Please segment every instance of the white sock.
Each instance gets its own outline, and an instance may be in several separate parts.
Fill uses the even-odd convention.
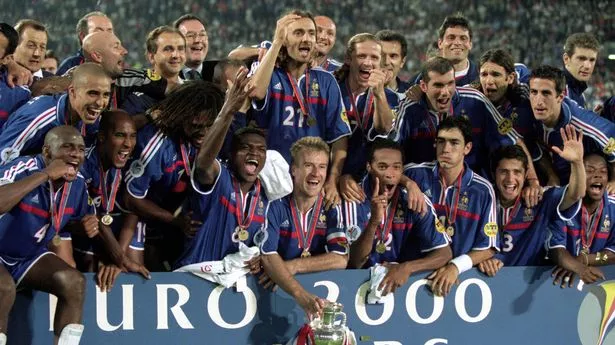
[[[5,334],[4,333],[0,333],[0,345],[6,345],[7,342],[7,338]]]
[[[79,345],[80,340],[84,329],[84,326],[80,324],[68,324],[63,328],[59,338],[58,345]]]

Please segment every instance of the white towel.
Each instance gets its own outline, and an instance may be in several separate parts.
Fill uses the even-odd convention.
[[[266,162],[263,168],[259,174],[259,177],[262,183],[268,198],[271,201],[281,198],[293,192],[293,184],[289,166],[285,159],[278,151],[272,150],[267,150]]]
[[[383,304],[387,298],[393,295],[391,294],[383,297],[382,290],[379,290],[378,287],[389,270],[384,266],[380,264],[376,264],[370,268],[370,287],[369,292],[367,296],[367,304]]]
[[[245,286],[245,275],[250,271],[245,262],[259,255],[260,251],[258,247],[248,247],[240,241],[239,246],[239,251],[235,253],[227,255],[222,261],[209,261],[186,265],[174,271],[177,272],[188,272],[200,277],[228,288],[238,283],[237,290],[241,292],[243,284]]]

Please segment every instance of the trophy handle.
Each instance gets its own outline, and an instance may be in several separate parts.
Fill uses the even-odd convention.
[[[341,316],[340,322],[341,321],[340,325],[344,327],[346,326],[346,322],[347,318],[346,314],[343,312],[336,312],[335,315],[335,319],[339,318],[337,317],[340,316]],[[333,323],[336,324],[336,322]]]

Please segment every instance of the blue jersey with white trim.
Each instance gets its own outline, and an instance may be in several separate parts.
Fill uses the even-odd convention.
[[[537,136],[549,147],[555,146],[559,147],[563,147],[563,140],[559,130],[570,124],[578,131],[583,132],[583,143],[585,155],[593,153],[605,154],[609,163],[615,162],[615,124],[601,117],[595,113],[584,109],[580,107],[572,100],[567,97],[565,97],[562,103],[560,117],[554,128],[549,128],[542,124],[536,127],[538,132]],[[553,164],[554,170],[560,179],[560,184],[567,184],[570,176],[570,164],[565,160],[556,154],[552,154]]]
[[[612,122],[615,122],[615,97],[611,97],[605,101],[603,105],[603,109],[601,115],[601,116],[607,119]]]
[[[276,252],[281,256],[283,260],[289,260],[301,257],[303,250],[300,245],[300,240],[297,232],[302,230],[296,228],[293,220],[290,201],[293,194],[272,202],[267,213],[267,224],[263,231],[266,231],[265,239],[261,244],[261,252],[264,254],[271,254]],[[309,247],[309,251],[311,255],[316,255],[331,252],[343,255],[348,254],[348,244],[343,227],[342,220],[339,207],[333,207],[327,212],[323,206],[320,211],[317,221],[312,240]],[[312,208],[305,214],[298,214],[299,220],[304,228],[304,236],[313,215],[314,209]]]
[[[5,70],[0,73],[0,130],[8,119],[9,115],[13,113],[27,102],[31,96],[30,90],[24,86],[17,86],[13,88],[10,87],[7,82],[7,76],[8,72]]]
[[[178,196],[190,189],[189,178],[183,176],[191,169],[185,166],[183,161],[179,142],[167,136],[151,123],[139,130],[137,134],[137,143],[132,156],[139,157],[131,162],[125,177],[127,191],[134,197],[140,199],[147,197],[161,206],[172,204],[169,208],[175,209],[182,201],[171,202],[168,196],[173,195]],[[192,163],[196,154],[196,149],[188,144],[188,161]]]
[[[583,247],[583,242],[581,238],[584,234],[590,236],[590,229],[583,229],[583,212],[578,212],[570,219],[565,219],[562,217],[555,217],[549,227],[549,234],[547,242],[549,249],[560,248],[565,248],[572,256],[579,256]],[[609,195],[605,192],[602,198],[603,210],[597,225],[593,240],[586,239],[586,243],[589,244],[589,254],[591,254],[606,250],[615,253],[615,196]],[[588,228],[590,222],[586,223]]]
[[[62,76],[69,70],[76,66],[78,66],[82,64],[85,60],[84,58],[82,49],[79,49],[75,54],[68,57],[64,59],[58,67],[56,74],[58,76]]]
[[[69,221],[80,220],[88,213],[95,212],[88,206],[88,196],[84,180],[79,174],[77,179],[68,184],[69,189],[66,201],[66,207],[60,225],[60,229],[56,229],[50,215],[51,205],[50,187],[49,183],[43,183],[25,195],[23,199],[8,212],[0,215],[0,256],[2,260],[8,263],[28,258],[38,253],[47,246],[58,230],[62,229]],[[0,185],[16,182],[44,169],[45,165],[42,156],[32,156],[20,157],[13,161],[0,167]],[[59,207],[64,189],[63,185],[54,195],[54,206]]]
[[[408,209],[407,198],[407,191],[400,187],[398,203],[394,211],[389,209],[393,206],[389,204],[388,212],[394,212],[391,229],[384,242],[387,250],[382,254],[376,252],[376,247],[379,237],[378,233],[375,234],[372,245],[372,250],[363,268],[370,267],[378,263],[389,262],[403,262],[417,259],[423,257],[431,251],[450,245],[450,239],[446,234],[436,215],[435,211],[430,200],[425,196],[428,211],[422,216]],[[370,200],[368,198],[360,203],[343,201],[340,207],[342,210],[347,238],[356,240],[367,227],[371,214]],[[373,195],[371,181],[367,175],[362,181],[361,185],[366,195]]]
[[[545,244],[547,238],[549,225],[557,214],[568,219],[572,217],[577,213],[580,206],[580,202],[562,212],[559,208],[568,186],[547,188],[544,193],[542,198],[537,205],[531,208],[527,207],[523,201],[519,201],[519,206],[505,208],[498,204],[498,225],[502,241],[502,251],[494,256],[502,261],[505,266],[534,266],[547,264],[545,259],[547,255]]]
[[[517,76],[517,81],[520,83],[524,84],[529,85],[529,78],[531,74],[530,70],[529,69],[525,64],[519,63],[515,63],[514,66],[515,72]]]
[[[318,66],[328,72],[332,73],[338,70],[344,64],[332,58],[327,58],[322,65]]]
[[[579,107],[584,108],[586,101],[585,97],[583,93],[588,87],[587,82],[578,80],[564,67],[564,73],[566,81],[566,87],[564,93],[565,97],[566,96],[577,103]]]
[[[341,93],[344,106],[347,111],[348,118],[352,133],[348,143],[350,153],[346,158],[343,169],[343,174],[351,174],[360,178],[366,173],[366,167],[367,155],[369,143],[379,136],[386,137],[386,133],[378,133],[374,127],[375,98],[372,98],[371,106],[367,116],[367,122],[363,128],[359,128],[359,123],[356,118],[363,119],[366,111],[369,91],[364,92],[357,96],[356,105],[353,102],[352,96],[346,84],[346,80],[340,82]],[[385,94],[390,108],[394,109],[398,106],[399,98],[397,94],[389,89],[385,89]]]
[[[203,223],[194,237],[186,242],[184,252],[174,267],[178,268],[187,265],[205,261],[222,260],[226,255],[238,252],[240,240],[235,232],[239,224],[235,213],[238,206],[237,198],[242,198],[244,207],[243,213],[245,218],[252,203],[256,201],[256,185],[245,195],[240,191],[238,196],[233,185],[233,173],[225,166],[216,161],[220,168],[220,173],[212,186],[206,186],[199,184],[197,178],[193,175],[191,179],[193,190],[189,195],[184,206],[184,212],[193,211],[192,219]],[[264,189],[261,187],[253,217],[251,222],[247,229],[249,236],[244,242],[245,245],[250,246],[256,245],[255,234],[265,225],[265,215],[269,206],[269,202]]]
[[[483,94],[473,88],[457,87],[451,102],[453,116],[464,116],[470,120],[473,133],[473,143],[471,153],[464,159],[474,171],[481,172],[488,169],[488,157],[490,152],[502,146],[515,144],[521,136],[514,128],[506,128],[502,129],[498,126],[503,120],[502,116]],[[419,163],[432,161],[436,158],[434,145],[438,127],[441,120],[439,113],[430,110],[426,96],[417,102],[409,99],[402,101],[396,110],[396,123],[391,134],[392,138],[404,147],[406,163]]]
[[[44,143],[44,137],[49,130],[55,127],[68,124],[70,120],[68,110],[70,106],[67,93],[50,96],[40,96],[31,100],[12,114],[4,125],[3,129],[0,136],[0,165],[9,162],[17,157],[32,154],[40,153]],[[96,122],[90,125],[85,125],[80,121],[74,125],[84,136],[86,147],[92,146],[95,142],[99,124],[99,118]]]
[[[340,89],[333,75],[319,68],[309,68],[309,85],[306,94],[306,79],[304,73],[299,79],[297,84],[300,92],[306,100],[310,118],[317,123],[310,125],[303,114],[299,103],[293,95],[293,88],[285,70],[276,67],[273,72],[265,98],[260,101],[253,102],[253,115],[258,126],[267,130],[267,149],[278,151],[290,164],[291,159],[290,150],[292,143],[305,136],[315,136],[323,138],[326,142],[331,143],[351,134],[350,128],[344,107],[342,103]]]
[[[458,200],[456,217],[453,222],[454,232],[451,246],[453,253],[453,257],[466,254],[472,250],[484,250],[492,248],[499,251],[499,238],[496,220],[496,200],[494,191],[491,183],[471,170],[466,163],[463,173],[459,192],[457,188],[457,182],[447,188],[441,183],[437,162],[406,165],[404,174],[416,182],[423,193],[429,197],[442,224],[448,228],[449,224],[447,211],[448,207],[453,208],[456,198]]]

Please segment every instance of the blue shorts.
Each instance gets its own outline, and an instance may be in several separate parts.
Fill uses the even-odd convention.
[[[75,251],[87,254],[94,255],[102,250],[99,243],[91,239],[84,236],[72,236],[73,248]],[[133,237],[128,248],[139,251],[143,251],[144,247],[146,228],[146,223],[139,221],[137,224]],[[114,221],[111,226],[114,235],[118,241],[123,221],[123,215],[119,215],[114,217]],[[62,239],[65,239],[64,233],[61,234]]]
[[[55,254],[49,251],[44,247],[40,252],[29,258],[23,259],[14,259],[7,256],[0,255],[0,265],[6,268],[11,275],[17,286],[18,286],[33,265],[37,263],[43,256],[50,254],[55,255]]]

